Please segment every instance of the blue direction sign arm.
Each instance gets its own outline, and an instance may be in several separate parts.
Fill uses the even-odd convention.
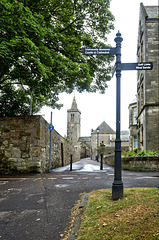
[[[83,54],[86,55],[115,55],[116,53],[116,48],[83,48]]]
[[[151,62],[141,62],[139,63],[121,63],[120,65],[120,69],[123,70],[152,70],[153,68],[153,63]],[[116,70],[116,63],[112,71],[112,77],[113,77]]]
[[[120,69],[123,70],[152,70],[153,68],[153,63],[151,62],[141,62],[139,63],[121,63],[120,65]],[[116,70],[116,63],[112,71],[112,77],[113,77]]]
[[[153,63],[151,62],[143,62],[139,63],[122,63],[121,66],[121,70],[152,70],[153,68]]]

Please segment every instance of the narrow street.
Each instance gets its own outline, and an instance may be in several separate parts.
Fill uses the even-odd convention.
[[[111,188],[113,181],[114,169],[104,164],[104,170],[100,171],[100,163],[98,163],[89,159],[82,159],[82,160],[73,164],[73,171],[68,170],[70,166],[63,167],[54,170],[50,173],[46,174],[38,174],[24,175],[2,176],[0,179],[0,232],[0,239],[7,240],[23,240],[21,239],[30,240],[58,240],[66,227],[69,223],[70,212],[76,201],[80,199],[80,193],[89,192],[96,189]],[[140,187],[159,187],[159,174],[155,172],[137,172],[123,171],[122,173],[124,186],[125,188]]]

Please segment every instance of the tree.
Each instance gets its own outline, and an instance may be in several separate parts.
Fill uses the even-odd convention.
[[[82,53],[82,47],[106,47],[107,35],[113,28],[114,17],[109,10],[110,0],[93,0],[89,1],[73,0],[33,0],[1,0],[0,5],[0,64],[0,97],[1,101],[0,108],[0,114],[4,116],[8,115],[7,108],[4,112],[4,101],[7,106],[7,99],[8,89],[10,92],[10,96],[16,96],[12,101],[24,103],[26,109],[29,109],[30,95],[31,91],[33,95],[33,108],[35,112],[44,105],[55,107],[60,107],[57,103],[59,93],[64,91],[71,92],[76,88],[80,93],[84,90],[91,91],[99,90],[103,92],[107,86],[107,76],[111,70],[110,64],[113,60],[113,56],[84,56]],[[15,106],[15,111],[13,111],[13,115],[28,113],[28,110],[24,111],[18,110]]]

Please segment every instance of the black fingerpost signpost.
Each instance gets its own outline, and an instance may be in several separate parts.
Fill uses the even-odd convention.
[[[116,55],[116,62],[112,72],[112,78],[114,74],[116,71],[116,130],[115,151],[115,156],[114,177],[114,181],[112,185],[112,199],[115,200],[122,199],[123,197],[123,187],[122,177],[121,156],[121,149],[120,128],[120,123],[121,125],[120,117],[121,97],[120,95],[121,91],[121,71],[124,70],[152,70],[153,66],[154,65],[150,62],[140,63],[121,63],[121,43],[123,40],[119,31],[118,32],[114,40],[116,43],[116,47],[114,48],[83,48],[83,54],[86,55]]]
[[[121,173],[121,148],[120,129],[120,109],[121,103],[120,105],[121,99],[120,95],[121,89],[121,83],[120,85],[121,77],[121,67],[120,69],[121,61],[121,43],[123,40],[120,33],[118,32],[116,35],[115,41],[116,43],[116,130],[115,149],[115,156],[114,175],[114,181],[112,185],[112,198],[113,200],[117,200],[123,198],[123,185]]]

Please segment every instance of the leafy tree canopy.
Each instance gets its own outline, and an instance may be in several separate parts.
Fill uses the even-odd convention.
[[[59,92],[72,92],[74,88],[81,92],[85,90],[90,91],[94,91],[99,90],[103,93],[107,85],[107,76],[111,70],[110,64],[113,60],[113,56],[84,56],[82,53],[82,47],[109,47],[105,44],[107,41],[107,36],[114,27],[113,24],[114,18],[109,9],[111,0],[32,0],[1,0],[0,3],[0,100],[0,115],[3,116],[11,115],[28,114],[30,101],[30,94],[32,91],[33,97],[33,111],[36,112],[44,105],[55,107],[60,107],[57,103]],[[10,105],[10,110],[6,107]]]

